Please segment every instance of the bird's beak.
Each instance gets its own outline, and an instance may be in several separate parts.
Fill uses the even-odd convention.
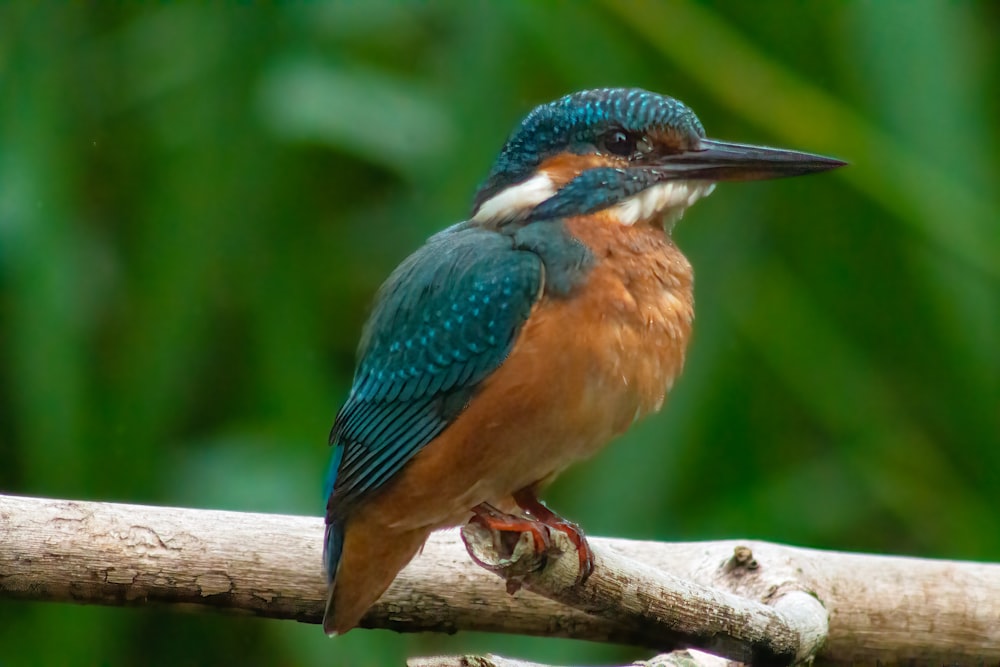
[[[701,179],[715,181],[738,181],[772,179],[820,172],[846,165],[844,161],[810,153],[760,146],[724,142],[711,139],[701,139],[696,149],[664,157],[655,170],[668,179]]]

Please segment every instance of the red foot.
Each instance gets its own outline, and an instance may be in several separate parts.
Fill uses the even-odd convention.
[[[479,523],[492,532],[495,537],[505,540],[504,544],[495,545],[498,551],[508,554],[512,552],[519,538],[521,533],[529,533],[533,536],[535,553],[544,553],[551,549],[551,540],[544,524],[533,520],[506,514],[485,502],[471,509],[474,515],[470,521]]]
[[[578,583],[583,583],[592,573],[594,565],[594,555],[581,528],[577,524],[567,521],[547,508],[536,496],[533,487],[527,487],[514,494],[513,498],[520,508],[543,524],[565,534],[575,546],[578,552],[580,572]]]

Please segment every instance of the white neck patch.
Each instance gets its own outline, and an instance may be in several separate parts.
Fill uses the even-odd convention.
[[[640,221],[651,219],[658,215],[663,215],[665,229],[682,217],[685,210],[701,198],[710,195],[716,185],[710,181],[696,180],[675,180],[656,184],[615,205],[611,209],[620,224],[631,226]]]
[[[620,224],[628,226],[662,215],[665,229],[680,219],[687,208],[713,191],[715,186],[713,182],[701,180],[675,180],[654,185],[614,205],[609,209]],[[480,223],[522,219],[537,206],[557,194],[555,184],[546,172],[541,171],[529,179],[501,191],[483,203],[471,220]]]
[[[483,203],[471,220],[479,223],[503,220],[514,220],[525,217],[536,206],[554,195],[556,191],[554,183],[546,172],[541,171],[533,177],[519,184],[504,189]]]

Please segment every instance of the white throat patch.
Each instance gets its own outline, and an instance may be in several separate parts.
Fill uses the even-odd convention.
[[[628,226],[662,215],[665,229],[681,218],[686,209],[700,199],[708,195],[714,190],[715,184],[705,180],[675,180],[654,185],[614,205],[609,209],[620,224]],[[471,220],[480,223],[519,219],[524,217],[533,209],[556,194],[555,184],[546,172],[542,171],[525,181],[502,190],[481,205]]]
[[[621,224],[631,226],[642,220],[647,220],[662,214],[665,228],[667,228],[682,217],[685,210],[701,198],[711,194],[716,184],[702,180],[674,180],[654,185],[612,207],[613,212]]]
[[[554,183],[545,171],[541,171],[531,178],[519,184],[504,189],[483,203],[471,219],[478,223],[522,218],[539,204],[553,196],[556,192]]]

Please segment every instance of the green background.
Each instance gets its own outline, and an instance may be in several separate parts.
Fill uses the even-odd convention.
[[[847,159],[852,166],[820,177],[724,186],[689,212],[674,236],[697,270],[698,318],[686,370],[664,409],[598,457],[564,474],[546,497],[591,534],[674,540],[750,537],[823,548],[1000,561],[1000,42],[1000,4],[941,2],[430,3],[385,1],[343,4],[3,3],[0,18],[0,491],[23,494],[319,515],[329,427],[351,381],[354,347],[374,290],[391,269],[431,233],[467,215],[472,195],[508,132],[531,107],[578,88],[634,85],[677,96],[697,110],[711,137],[817,151]],[[476,650],[564,663],[624,660],[640,655],[587,643],[481,635],[410,637],[366,630],[328,641],[317,626],[205,614],[0,601],[0,664],[399,664],[403,656]]]

